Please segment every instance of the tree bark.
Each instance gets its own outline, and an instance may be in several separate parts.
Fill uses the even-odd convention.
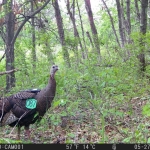
[[[35,24],[34,19],[35,21],[34,17],[31,18],[32,30],[32,62],[33,66],[32,64],[33,68],[33,73],[35,73],[36,63],[36,55],[35,42]],[[34,3],[35,2],[31,1],[31,11],[33,14],[34,10]]]
[[[118,43],[119,47],[121,47],[118,36],[117,35],[114,24],[113,18],[108,7],[107,6],[106,2],[103,0],[102,1],[103,3],[110,18],[111,23],[113,31],[115,35],[117,43]]]
[[[93,37],[93,39],[96,49],[97,54],[98,58],[97,56],[98,60],[98,63],[102,62],[101,61],[101,57],[100,48],[99,40],[96,27],[94,22],[93,15],[92,11],[91,6],[90,0],[83,0],[85,1],[85,5],[89,20],[92,33]]]
[[[65,38],[63,26],[63,23],[60,10],[58,2],[58,0],[55,0],[53,3],[54,8],[55,12],[55,15],[57,24],[58,32],[60,40],[60,41],[62,48],[63,55],[64,59],[65,62],[68,67],[71,67],[69,55],[68,51],[66,47]]]
[[[81,12],[80,12],[79,4],[78,4],[78,0],[76,0],[77,8],[78,8],[78,12],[79,12],[80,23],[81,23],[82,37],[83,38],[84,48],[85,49],[85,54],[81,54],[85,56],[85,58],[88,58],[88,51],[86,46],[86,42],[85,42],[85,33],[84,33],[83,22],[82,22]],[[86,55],[85,55],[86,54]]]
[[[14,24],[15,18],[15,16],[13,10],[13,1],[11,0],[6,0],[5,3],[5,10],[6,14],[5,18],[6,24],[6,40],[5,38],[6,46],[6,71],[10,70],[14,70],[14,44],[11,43],[14,36],[14,28],[15,22]],[[11,88],[15,86],[15,76],[14,72],[12,72],[8,75],[7,73],[6,78],[6,92],[8,92]]]
[[[126,10],[127,18],[125,23],[126,31],[127,31],[126,40],[127,44],[131,44],[131,37],[130,39],[131,31],[131,25],[130,12],[131,14],[130,7],[130,0],[126,0]],[[127,49],[127,54],[126,55],[128,56],[127,59],[131,56],[131,53],[129,49]]]
[[[86,34],[92,46],[93,49],[94,47],[94,45],[91,37],[89,32],[87,30]]]
[[[15,16],[13,10],[13,0],[3,0],[3,4],[7,4],[3,6],[5,6],[6,17],[5,15],[6,29],[6,37],[4,41],[5,41],[6,45],[6,51],[5,49],[6,57],[6,71],[13,70],[14,70],[14,45],[17,38],[21,30],[27,21],[41,11],[50,1],[51,0],[48,0],[39,8],[33,12],[28,16],[26,16],[24,20],[14,34],[15,22]],[[15,76],[14,72],[12,72],[8,75],[7,73],[6,80],[6,92],[8,92],[11,88],[15,86]]]
[[[66,3],[67,7],[67,10],[73,25],[74,33],[75,41],[77,41],[76,48],[77,52],[76,53],[77,57],[77,61],[79,61],[78,52],[78,43],[79,43],[82,53],[82,58],[85,59],[85,55],[83,49],[83,48],[79,34],[78,30],[77,29],[75,18],[74,14],[76,13],[72,13],[70,10],[71,9],[70,6],[70,2],[71,1],[67,0],[67,5]],[[72,6],[73,12],[76,12],[74,11],[75,9],[75,4],[74,0],[73,1],[73,5]]]
[[[131,31],[131,27],[130,14],[130,0],[126,0],[126,5],[127,19],[127,26],[126,27],[128,35],[128,43],[130,43],[130,37]]]
[[[121,42],[121,47],[124,47],[125,42],[125,38],[123,24],[124,20],[123,22],[124,19],[123,16],[122,12],[123,14],[121,4],[120,5],[120,0],[116,0],[117,8],[118,15],[119,27],[119,31]]]
[[[136,13],[137,17],[137,19],[140,23],[140,15],[138,3],[139,0],[134,0],[135,4]]]
[[[141,18],[140,31],[142,35],[141,39],[140,40],[140,55],[139,53],[138,57],[140,64],[140,69],[143,73],[145,70],[145,61],[144,46],[145,48],[144,35],[146,34],[147,24],[147,12],[148,4],[148,0],[142,0],[141,5],[142,9],[141,7]]]

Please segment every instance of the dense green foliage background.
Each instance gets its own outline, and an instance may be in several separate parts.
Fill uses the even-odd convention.
[[[85,41],[86,49],[88,52],[88,58],[82,59],[80,47],[78,48],[79,54],[79,62],[77,62],[76,52],[78,45],[74,37],[72,24],[69,22],[69,18],[65,11],[63,11],[61,7],[67,49],[70,57],[71,67],[67,67],[64,60],[60,43],[58,36],[56,22],[54,16],[54,11],[50,3],[37,17],[45,17],[48,21],[43,28],[36,27],[35,33],[36,37],[36,54],[37,58],[34,62],[31,54],[32,52],[32,28],[29,22],[25,24],[24,28],[19,35],[15,44],[15,68],[19,69],[19,71],[15,72],[16,86],[12,88],[10,92],[5,93],[6,80],[5,82],[6,75],[0,75],[0,95],[1,97],[10,95],[19,91],[32,88],[44,88],[48,82],[50,66],[54,63],[59,66],[59,71],[57,72],[55,77],[57,82],[57,92],[51,108],[43,119],[39,125],[34,125],[31,127],[33,131],[33,142],[38,143],[52,143],[57,135],[65,137],[65,143],[70,143],[74,142],[81,143],[87,142],[98,143],[129,142],[131,143],[136,142],[140,143],[149,142],[149,128],[150,124],[149,119],[149,112],[150,72],[149,59],[150,61],[149,46],[149,41],[150,37],[149,28],[149,19],[146,35],[141,35],[139,31],[139,25],[135,20],[133,0],[131,0],[131,21],[133,28],[130,36],[132,43],[120,48],[117,43],[114,35],[109,17],[106,11],[101,8],[99,4],[99,10],[93,13],[99,38],[101,54],[102,59],[100,64],[97,61],[97,55],[87,37],[85,36]],[[141,50],[139,43],[141,36],[143,36],[145,41],[144,52],[146,60],[146,71],[141,74],[137,57]],[[7,142],[15,142],[7,137],[12,130],[13,128],[5,127],[1,129],[1,134],[6,136],[5,138],[0,138],[0,143]],[[117,15],[116,4],[109,6],[109,8],[113,17],[116,29],[119,36],[118,25],[118,19]],[[90,31],[90,28],[86,13],[82,13],[82,17],[85,31]],[[76,21],[78,25],[78,30],[83,43],[82,31],[80,25],[79,16],[77,16]],[[0,72],[5,71],[5,57],[0,63]],[[67,116],[68,118],[67,122],[64,128],[58,129],[63,123],[62,118]],[[5,47],[2,39],[0,39],[0,52],[4,52]],[[84,2],[80,1],[80,7],[81,11],[85,12]],[[126,52],[130,50],[130,57],[127,57]],[[26,143],[23,135],[22,137],[22,142]],[[46,11],[50,12],[48,16],[46,16]],[[41,136],[35,135],[38,131]],[[37,64],[35,68],[33,68],[33,64]]]

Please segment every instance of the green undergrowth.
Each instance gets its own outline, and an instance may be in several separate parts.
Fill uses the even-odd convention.
[[[51,107],[38,125],[31,125],[31,128],[36,129],[39,133],[39,135],[33,132],[34,143],[50,143],[55,140],[55,138],[61,135],[65,137],[65,143],[72,143],[76,142],[81,143],[102,143],[123,142],[127,143],[132,142],[147,142],[148,130],[147,128],[149,123],[145,124],[145,120],[149,117],[149,105],[145,103],[142,109],[142,114],[138,115],[135,111],[134,106],[138,105],[139,102],[149,101],[149,91],[150,87],[148,75],[150,72],[149,65],[143,77],[138,72],[137,62],[130,60],[124,62],[121,61],[113,65],[113,62],[109,62],[109,65],[103,64],[99,65],[93,62],[89,62],[78,66],[73,66],[70,68],[66,68],[60,65],[60,68],[56,75],[57,86],[56,95]],[[32,74],[31,70],[28,70],[29,78],[24,77],[21,71],[16,73],[17,83],[15,88],[11,92],[13,93],[20,90],[30,88],[43,88],[47,83],[49,75],[48,73],[49,67],[45,67],[41,72],[41,68],[37,68],[37,74]],[[6,139],[1,139],[1,143],[9,141],[11,144],[13,141]],[[127,115],[129,117],[131,122],[126,124]],[[135,97],[139,99],[133,103],[132,101]],[[25,142],[24,137],[21,142]],[[143,101],[142,98],[146,98]]]

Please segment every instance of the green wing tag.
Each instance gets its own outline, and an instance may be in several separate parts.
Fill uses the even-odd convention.
[[[37,100],[35,99],[27,99],[26,102],[26,108],[31,109],[37,108],[36,107],[37,103]]]

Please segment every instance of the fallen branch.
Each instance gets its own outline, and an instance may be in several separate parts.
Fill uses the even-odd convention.
[[[13,69],[8,71],[2,72],[0,72],[0,75],[10,74],[10,73],[18,71],[18,69]]]

